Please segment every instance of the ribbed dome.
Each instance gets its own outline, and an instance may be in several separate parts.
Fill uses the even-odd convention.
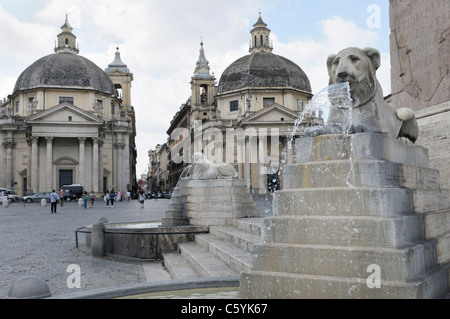
[[[103,70],[91,61],[79,55],[69,52],[59,52],[44,57],[36,61],[23,72],[19,77],[16,83],[13,94],[19,91],[41,88],[77,88],[90,89],[107,94],[114,94],[114,86],[110,79]]]
[[[293,62],[281,56],[268,52],[256,52],[241,58],[231,64],[223,73],[219,81],[218,94],[245,88],[260,88],[283,87],[290,87],[308,92],[311,92],[311,86],[308,78],[301,68]]]

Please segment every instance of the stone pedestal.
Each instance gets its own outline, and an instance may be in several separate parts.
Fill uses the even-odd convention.
[[[215,225],[227,225],[229,219],[248,217],[258,217],[260,212],[256,209],[256,205],[244,181],[236,179],[210,179],[208,180],[181,180],[175,190],[168,208],[162,221],[162,226],[187,225],[200,225],[204,226]]]
[[[275,193],[273,207],[275,215],[264,219],[262,244],[253,246],[253,266],[250,272],[241,274],[240,295],[244,298],[444,298],[448,292],[448,267],[450,260],[448,249],[450,241],[450,203],[448,190],[440,189],[439,172],[428,167],[428,153],[426,149],[376,134],[362,133],[348,136],[340,135],[330,135],[297,139],[296,144],[296,164],[287,166],[284,171],[285,189]]]

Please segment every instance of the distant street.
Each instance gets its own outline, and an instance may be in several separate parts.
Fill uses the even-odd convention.
[[[11,285],[21,277],[31,275],[39,277],[48,282],[52,296],[71,293],[80,289],[67,287],[67,279],[70,274],[67,270],[68,266],[74,264],[80,266],[81,274],[81,290],[87,290],[141,283],[146,282],[142,261],[111,257],[93,258],[81,245],[79,250],[75,246],[75,229],[94,223],[102,217],[106,217],[109,222],[160,221],[169,203],[169,199],[145,200],[145,208],[142,210],[137,200],[129,202],[124,201],[115,203],[114,208],[107,208],[102,200],[97,200],[92,209],[79,207],[76,202],[65,202],[62,208],[58,205],[57,214],[51,214],[49,204],[45,207],[41,207],[39,203],[24,204],[20,203],[11,203],[7,209],[0,206],[0,298],[6,298]],[[79,238],[80,243],[84,244],[84,234],[80,234]]]

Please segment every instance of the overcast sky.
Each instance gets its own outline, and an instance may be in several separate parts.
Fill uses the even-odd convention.
[[[134,75],[132,90],[132,103],[135,108],[137,118],[138,176],[146,171],[148,163],[148,150],[167,141],[167,130],[173,116],[190,96],[190,79],[193,74],[199,54],[201,37],[209,64],[218,81],[225,68],[240,57],[248,54],[250,31],[260,12],[271,33],[275,53],[293,61],[305,71],[311,82],[313,93],[317,93],[329,83],[325,62],[327,56],[350,46],[377,48],[382,54],[382,65],[377,74],[386,96],[390,92],[389,23],[389,0],[229,0],[225,1],[213,0],[129,0],[125,2],[117,0],[0,0],[0,99],[11,94],[16,80],[24,69],[40,58],[54,52],[55,41],[68,13],[69,21],[80,45],[80,54],[104,69],[113,61],[116,47],[120,49],[122,59]]]

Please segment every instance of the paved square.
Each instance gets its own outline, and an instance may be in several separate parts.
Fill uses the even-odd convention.
[[[92,208],[84,208],[73,202],[65,202],[61,208],[58,204],[57,214],[51,214],[49,205],[41,207],[39,203],[11,203],[8,208],[0,207],[0,239],[2,244],[0,248],[0,298],[6,298],[11,285],[21,277],[32,275],[41,278],[47,282],[53,296],[94,289],[142,283],[147,281],[146,277],[151,278],[153,265],[142,261],[111,257],[95,258],[84,247],[84,234],[79,234],[79,250],[75,245],[75,229],[94,223],[102,217],[106,217],[109,223],[122,222],[151,221],[160,221],[169,203],[168,199],[146,200],[143,210],[137,200],[128,202],[124,201],[115,203],[114,208],[106,207],[102,200],[97,200]],[[79,265],[81,272],[81,288],[67,288],[67,279],[72,273],[67,271],[67,267],[73,264]]]

